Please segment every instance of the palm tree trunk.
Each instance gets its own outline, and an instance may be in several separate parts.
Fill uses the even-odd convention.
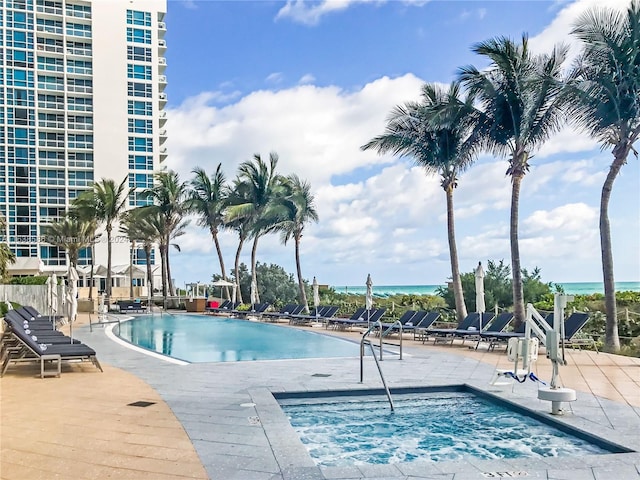
[[[235,276],[234,280],[236,284],[237,301],[243,303],[242,295],[240,285],[239,270],[240,256],[245,238],[241,235],[239,238],[239,243],[235,258]]]
[[[299,234],[295,234],[294,238],[295,242],[295,256],[297,273],[300,299],[301,304],[305,306],[305,312],[309,313],[309,308],[301,270],[300,256],[299,252],[300,236]]]
[[[464,296],[461,281],[455,235],[453,199],[453,186],[449,185],[445,188],[447,209],[447,229],[452,275],[453,290],[456,308],[458,322],[462,321],[467,315],[467,310],[464,300]]]
[[[214,243],[218,257],[221,271],[222,279],[227,280],[225,267],[222,253],[219,241],[216,230],[212,229],[211,232]],[[230,298],[229,287],[225,287],[225,291],[227,298]]]
[[[252,280],[252,285],[257,285],[256,259],[258,241],[259,239],[259,234],[256,234],[254,240],[252,248],[251,260],[252,268],[251,274]],[[255,295],[255,299],[258,304],[260,302],[259,293],[256,287]]]
[[[151,246],[146,245],[144,246],[146,261],[147,284],[147,288],[149,292],[149,296],[153,296],[153,281],[150,256],[151,254]]]
[[[513,302],[515,326],[521,325],[525,320],[525,313],[521,267],[519,249],[518,231],[519,209],[519,199],[521,182],[525,173],[516,173],[512,175],[512,191],[510,221],[510,240],[511,256]]]
[[[620,350],[620,345],[618,327],[617,312],[611,238],[610,223],[608,215],[608,209],[613,183],[625,161],[628,154],[628,150],[621,152],[617,152],[615,159],[611,166],[603,186],[601,196],[599,227],[600,231],[603,277],[605,297],[606,324],[605,329],[605,350],[614,353]]]
[[[106,287],[106,305],[110,305],[112,288],[111,290],[111,270],[112,256],[111,233],[111,227],[109,224],[106,228],[107,232],[107,270]]]
[[[160,252],[161,268],[162,292],[164,303],[166,303],[167,291],[167,283],[166,278],[167,280],[165,252],[167,250],[167,246],[163,244],[160,244],[159,247]]]
[[[131,242],[130,260],[129,271],[129,286],[130,300],[133,300],[134,295],[133,292],[133,259],[135,244],[134,242]]]
[[[175,296],[175,289],[171,275],[170,264],[170,258],[169,260],[170,255],[169,250],[170,252],[170,245],[168,242],[169,239],[167,239],[167,247],[165,252],[166,262],[166,268],[167,280],[169,295],[171,297]]]

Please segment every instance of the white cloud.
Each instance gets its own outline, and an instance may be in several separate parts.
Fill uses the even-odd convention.
[[[284,78],[284,75],[280,72],[276,72],[269,74],[265,79],[266,83],[277,84],[282,82]]]
[[[304,0],[287,0],[287,2],[277,13],[276,20],[286,18],[288,18],[297,23],[313,26],[318,24],[324,15],[331,13],[345,10],[354,5],[359,4],[373,4],[377,5],[387,3],[388,0],[322,0],[315,2]],[[400,3],[408,5],[420,6],[426,4],[428,0],[404,0]]]
[[[311,74],[305,74],[299,79],[298,83],[302,85],[303,84],[309,84],[315,82],[315,76]]]

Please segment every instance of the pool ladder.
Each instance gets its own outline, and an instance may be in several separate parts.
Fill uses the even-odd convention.
[[[393,329],[396,324],[384,331],[382,328],[382,323],[378,320],[369,326],[367,330],[363,335],[360,344],[360,383],[363,382],[365,345],[368,345],[374,359],[389,402],[391,411],[394,412],[394,406],[390,391],[388,387],[381,368],[380,363],[382,359],[383,347],[383,337],[389,334]],[[380,362],[376,355],[373,344],[370,338],[367,338],[371,332],[379,329],[380,335],[379,351],[380,353]],[[400,359],[402,359],[402,326],[400,322],[396,322],[400,327]]]

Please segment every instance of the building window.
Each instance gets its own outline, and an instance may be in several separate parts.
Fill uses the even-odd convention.
[[[131,25],[144,26],[151,27],[151,16],[150,12],[137,11],[133,10],[127,10],[127,24]]]
[[[151,31],[149,30],[135,28],[127,27],[127,42],[147,44],[151,45]]]
[[[68,60],[67,65],[67,73],[79,74],[92,75],[92,62],[90,61],[72,60]]]
[[[78,24],[67,22],[66,27],[66,34],[69,35],[82,37],[91,38],[91,25],[82,24]]]
[[[93,153],[75,152],[68,152],[68,164],[70,168],[93,168]]]
[[[67,106],[68,110],[73,111],[82,111],[89,112],[93,111],[92,98],[72,97],[67,97]]]
[[[68,134],[68,142],[67,146],[71,149],[75,148],[82,149],[89,149],[93,148],[93,135],[88,135]]]
[[[127,46],[127,56],[128,60],[134,61],[147,62],[152,62],[152,53],[150,48],[134,46]]]
[[[139,191],[135,191],[129,194],[129,206],[136,207],[140,207],[154,204],[153,203],[153,199]]]
[[[153,157],[144,155],[129,155],[128,158],[129,170],[153,170]]]
[[[128,121],[128,133],[149,134],[153,134],[153,124],[152,120],[143,119],[139,119],[129,118]]]
[[[144,137],[128,137],[128,146],[130,151],[141,152],[153,152],[153,139]]]
[[[93,171],[69,171],[69,186],[90,186],[93,182]]]
[[[128,100],[128,115],[136,115],[151,116],[153,111],[151,102],[137,101]]]
[[[134,188],[144,189],[148,189],[153,188],[153,175],[144,173],[128,173],[129,183],[129,187]]]
[[[128,78],[137,79],[148,80],[152,80],[152,71],[151,66],[147,65],[141,65],[127,64],[127,72]]]
[[[152,84],[131,82],[128,82],[128,96],[139,97],[152,98],[153,93],[152,92]]]

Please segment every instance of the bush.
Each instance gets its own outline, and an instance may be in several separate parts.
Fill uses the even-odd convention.
[[[12,277],[9,283],[15,285],[44,285],[49,277],[45,275],[39,276],[32,276]]]

